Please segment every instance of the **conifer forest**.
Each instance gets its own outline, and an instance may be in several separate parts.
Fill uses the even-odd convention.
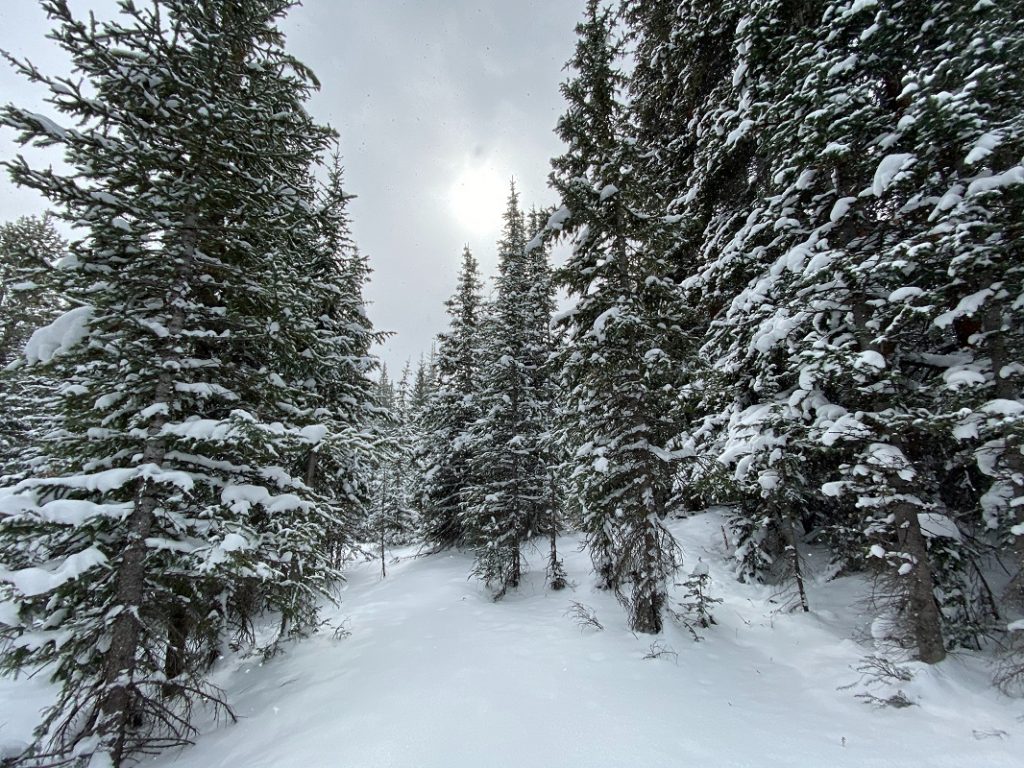
[[[35,0],[72,69],[62,74],[8,51],[3,65],[48,107],[0,98],[0,161],[14,186],[40,199],[39,211],[0,222],[0,766],[94,768],[130,766],[419,767],[1021,766],[1024,689],[1024,1],[1009,0],[576,0],[560,79],[561,115],[542,127],[561,148],[546,167],[520,167],[490,219],[501,232],[491,252],[451,241],[443,327],[419,358],[388,365],[367,289],[382,262],[423,256],[364,252],[355,238],[354,200],[369,211],[376,201],[345,181],[346,143],[375,139],[339,132],[315,116],[314,99],[340,71],[312,71],[281,26],[308,11],[295,0],[118,0],[111,13],[91,15],[88,0]],[[548,196],[531,201],[520,179],[536,179]]]

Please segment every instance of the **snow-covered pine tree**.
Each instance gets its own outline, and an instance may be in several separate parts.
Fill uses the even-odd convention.
[[[472,447],[468,439],[469,429],[479,415],[478,395],[480,362],[479,353],[482,305],[480,276],[476,259],[467,246],[463,252],[456,291],[446,304],[449,321],[448,330],[440,334],[435,358],[436,384],[433,393],[425,394],[427,373],[421,360],[413,393],[413,409],[420,412],[416,455],[419,474],[415,496],[421,512],[422,533],[426,541],[441,549],[465,544],[463,525],[467,500],[467,491],[473,472]]]
[[[759,371],[723,366],[715,337],[730,338],[731,327],[721,320],[731,300],[759,270],[760,251],[731,249],[733,235],[741,229],[766,180],[757,148],[764,135],[759,123],[762,106],[756,85],[769,74],[778,57],[774,44],[790,25],[799,24],[799,8],[777,3],[624,3],[623,13],[637,63],[629,82],[631,120],[638,145],[637,177],[648,208],[667,216],[661,248],[667,250],[686,305],[697,310],[685,315],[687,336],[708,344],[689,358],[688,385],[681,394],[678,442],[696,455],[681,468],[680,501],[695,509],[722,502],[734,505],[733,526],[741,575],[795,575],[801,585],[796,530],[799,526],[801,482],[777,481],[783,469],[785,434],[776,435],[764,422],[772,412],[759,404]],[[762,470],[766,473],[764,484],[756,482]]]
[[[689,629],[695,640],[701,640],[696,628],[708,629],[717,624],[712,612],[713,605],[723,602],[720,598],[715,598],[710,595],[710,572],[707,564],[699,560],[683,583],[685,593],[680,605],[682,609],[677,618]]]
[[[331,430],[323,443],[310,445],[303,470],[306,483],[334,501],[328,540],[333,565],[340,566],[348,554],[348,539],[356,516],[370,501],[369,479],[377,456],[378,437],[370,427],[375,423],[379,407],[370,376],[379,363],[370,351],[373,344],[382,342],[387,334],[374,329],[368,317],[363,292],[371,271],[366,257],[352,241],[347,204],[353,198],[345,191],[340,156],[336,149],[332,153],[326,179],[319,187],[316,209],[318,213],[318,238],[312,242],[313,267],[309,273],[311,285],[307,287],[312,306],[308,321],[317,346],[304,349],[290,362],[299,368],[292,376],[319,399],[307,406],[307,414],[330,421]]]
[[[978,606],[965,577],[971,558],[962,543],[945,477],[954,474],[952,441],[943,417],[942,369],[951,364],[951,335],[940,333],[929,317],[942,305],[917,299],[947,283],[948,262],[935,254],[932,210],[957,172],[936,144],[919,134],[915,92],[924,84],[942,81],[954,91],[966,86],[934,71],[956,46],[945,23],[954,9],[949,3],[897,3],[885,8],[835,2],[822,4],[817,22],[794,35],[784,74],[769,92],[772,154],[768,171],[775,187],[759,220],[776,231],[767,251],[772,261],[760,282],[760,295],[771,297],[753,318],[752,346],[766,360],[789,356],[789,390],[782,392],[805,425],[804,440],[788,443],[790,455],[812,457],[826,447],[824,468],[844,479],[825,484],[826,494],[856,506],[858,526],[841,525],[849,541],[885,560],[887,611],[921,660],[934,663],[945,656],[944,637],[952,643]]]
[[[55,228],[53,214],[48,212],[40,216],[24,216],[14,221],[0,224],[0,365],[7,366],[19,356],[32,331],[51,320],[58,310],[59,300],[49,282],[52,271],[65,254],[68,244]]]
[[[409,543],[420,529],[419,516],[415,501],[416,468],[414,462],[418,430],[424,404],[430,393],[424,392],[417,396],[414,377],[411,365],[407,360],[395,389],[395,405],[398,417],[392,441],[396,454],[392,464],[396,490],[395,512],[391,526],[393,543]]]
[[[17,362],[32,332],[58,315],[61,309],[60,294],[53,282],[53,271],[67,253],[67,243],[55,229],[53,215],[49,212],[41,216],[28,216],[0,225],[0,370],[0,475],[20,476],[38,466],[31,436],[36,429],[48,429],[52,422],[47,408],[60,384]]]
[[[551,182],[564,204],[547,226],[572,238],[573,252],[557,277],[577,304],[561,321],[565,334],[562,364],[568,417],[573,421],[565,429],[575,461],[573,476],[582,507],[582,525],[600,583],[614,589],[628,607],[630,627],[641,632],[660,632],[668,578],[679,565],[678,545],[662,524],[673,487],[673,456],[666,445],[678,431],[673,422],[678,394],[675,386],[680,361],[672,356],[682,347],[680,320],[683,313],[667,262],[656,248],[658,221],[640,214],[640,191],[633,176],[637,159],[626,133],[620,91],[624,81],[618,66],[618,46],[613,37],[613,14],[592,0],[577,31],[579,37],[574,57],[568,64],[574,75],[562,88],[568,108],[558,123],[558,133],[568,146],[566,153],[552,162]]]
[[[386,366],[382,366],[377,389],[377,401],[380,411],[377,421],[378,439],[377,461],[373,469],[366,523],[367,538],[379,548],[382,576],[386,576],[386,551],[388,546],[407,543],[419,526],[412,499],[414,429],[410,387],[411,367],[407,361],[397,384],[388,378]]]
[[[850,23],[843,9],[804,4],[795,10],[769,4],[755,8],[736,24],[737,47],[732,72],[721,75],[724,115],[738,114],[745,119],[734,131],[756,137],[751,172],[754,196],[728,199],[704,243],[697,274],[687,282],[718,301],[704,350],[734,395],[732,401],[719,400],[719,409],[705,406],[710,420],[697,448],[710,452],[733,471],[732,480],[743,504],[735,523],[745,570],[760,574],[772,567],[786,550],[796,556],[795,526],[816,506],[817,487],[852,457],[845,452],[850,446],[816,424],[821,416],[830,424],[850,409],[883,410],[894,390],[876,382],[871,332],[855,329],[858,317],[866,322],[873,297],[845,290],[877,267],[858,267],[854,252],[878,247],[875,211],[867,212],[861,228],[843,230],[836,188],[848,184],[856,195],[859,174],[850,162],[831,163],[828,155],[857,145],[860,160],[891,114],[877,97],[878,70],[857,52],[874,41],[858,37],[871,21],[849,32],[836,32],[835,18]],[[813,521],[849,533],[864,527],[841,518],[822,520]],[[830,356],[828,339],[866,345]],[[909,472],[903,465],[881,469],[873,483]],[[828,81],[857,69],[861,60],[867,69],[839,86]],[[903,452],[885,449],[875,456],[894,458]],[[886,53],[891,61],[907,54],[897,48]],[[853,405],[859,384],[867,397]],[[799,584],[799,558],[792,559]]]
[[[1024,325],[1021,320],[1024,269],[1018,257],[1024,237],[1020,219],[1024,208],[1024,93],[1020,68],[1013,65],[1024,49],[1024,21],[1022,4],[968,6],[935,0],[916,36],[901,29],[908,19],[920,19],[920,9],[900,8],[891,21],[917,53],[900,81],[898,138],[891,151],[911,155],[905,167],[906,183],[894,177],[891,192],[903,241],[894,255],[915,268],[892,300],[880,310],[886,330],[901,320],[897,307],[930,325],[915,337],[917,350],[900,361],[930,400],[925,454],[936,467],[941,507],[926,511],[920,523],[936,568],[936,588],[947,645],[974,643],[1005,610],[1020,610],[1024,583],[1022,530],[1012,531],[1024,521],[1024,459],[1021,438],[1024,422]],[[975,543],[995,542],[1015,572],[1004,604],[996,605],[978,567]],[[950,424],[961,451],[948,444]]]
[[[22,158],[7,164],[15,181],[45,193],[83,233],[60,275],[69,310],[36,338],[48,350],[34,359],[61,380],[61,421],[42,447],[50,470],[4,491],[0,538],[7,596],[12,602],[3,619],[6,670],[44,665],[62,690],[46,716],[29,760],[51,765],[96,757],[117,767],[130,757],[189,740],[193,704],[223,701],[204,674],[232,632],[239,641],[251,638],[253,617],[273,608],[285,632],[315,626],[315,600],[337,574],[325,545],[334,526],[334,497],[307,480],[310,453],[333,444],[348,415],[324,389],[311,361],[336,361],[343,342],[364,351],[348,323],[321,322],[331,282],[316,266],[326,234],[310,166],[329,143],[332,132],[310,120],[302,105],[316,81],[305,67],[285,52],[276,23],[292,4],[286,0],[234,0],[222,4],[161,0],[145,8],[123,3],[118,22],[79,21],[63,0],[43,4],[57,25],[53,33],[84,80],[50,77],[26,63],[17,67],[50,90],[50,102],[77,125],[74,129],[12,105],[0,117],[29,143],[60,146],[73,170],[70,176],[32,169]]]
[[[438,373],[437,372],[436,351],[433,345],[429,357],[421,357],[417,365],[413,379],[410,394],[410,403],[414,412],[420,412],[435,390]]]
[[[470,427],[468,441],[473,453],[463,528],[476,556],[474,572],[494,590],[496,600],[519,585],[523,569],[522,545],[540,531],[550,495],[544,443],[550,412],[545,378],[549,345],[551,293],[543,274],[547,267],[537,265],[547,257],[543,248],[527,250],[525,218],[513,183],[504,217],[504,230],[498,245],[498,271],[496,293],[480,356],[489,374],[480,381],[478,400],[479,417]]]
[[[543,325],[543,332],[538,336],[541,347],[537,353],[537,386],[540,398],[547,404],[548,416],[545,429],[540,439],[542,462],[547,473],[547,498],[537,532],[546,536],[548,540],[547,584],[555,591],[568,587],[568,576],[558,552],[557,540],[566,525],[564,512],[568,467],[560,427],[564,420],[560,416],[564,407],[559,390],[560,375],[558,369],[557,341],[551,321],[555,310],[554,280],[550,260],[550,238],[544,227],[553,211],[543,211],[533,208],[527,217],[528,234],[533,234],[525,249],[531,277],[533,295],[530,302],[538,314],[536,322]]]
[[[1013,609],[1024,607],[1024,495],[1024,324],[1021,319],[1024,302],[1024,262],[1018,257],[1024,240],[1024,80],[1019,66],[1013,66],[1024,50],[1024,18],[1021,3],[968,6],[939,2],[931,15],[938,40],[920,62],[907,94],[906,121],[913,125],[915,165],[911,171],[928,193],[920,195],[918,250],[930,255],[921,265],[928,270],[928,284],[912,283],[927,293],[904,292],[906,301],[917,305],[940,331],[949,360],[941,374],[954,434],[968,458],[949,468],[962,487],[974,487],[977,479],[969,474],[975,465],[985,479],[975,514],[962,517],[959,524],[974,534],[993,531],[1015,574],[1007,596]]]
[[[838,1],[801,5],[802,16],[756,17],[743,28],[757,33],[783,55],[740,62],[732,82],[748,81],[760,140],[756,155],[762,187],[715,260],[706,261],[700,279],[707,292],[725,289],[726,309],[713,326],[708,351],[752,399],[737,401],[717,437],[725,460],[735,463],[738,481],[755,481],[770,493],[786,488],[788,508],[807,508],[806,491],[826,479],[844,478],[825,486],[838,516],[815,521],[845,550],[871,550],[892,565],[890,610],[902,619],[920,659],[937,662],[944,655],[942,623],[950,641],[984,622],[987,599],[968,578],[972,557],[961,541],[963,503],[971,497],[949,428],[950,388],[965,394],[986,390],[984,347],[993,337],[967,330],[987,298],[1012,302],[1013,288],[972,280],[1013,241],[1013,158],[972,177],[963,162],[990,133],[1014,120],[1015,110],[993,113],[1007,75],[994,51],[1009,48],[1020,29],[999,9],[943,3],[864,4]],[[746,285],[725,278],[741,264]],[[968,426],[957,434],[968,443],[977,433]]]
[[[362,292],[370,273],[367,259],[352,243],[347,205],[351,197],[344,190],[339,153],[333,147],[324,182],[315,180],[312,166],[296,165],[296,198],[292,223],[282,220],[275,231],[287,233],[282,262],[289,270],[276,285],[283,318],[277,322],[275,340],[288,346],[271,347],[264,369],[276,390],[279,424],[303,438],[286,469],[304,484],[317,506],[304,509],[312,515],[267,515],[258,533],[287,552],[291,550],[305,554],[288,558],[278,604],[277,590],[258,582],[252,588],[263,597],[256,604],[261,611],[269,608],[282,614],[281,638],[311,629],[320,599],[337,575],[337,569],[350,554],[349,541],[363,507],[369,503],[369,478],[379,446],[370,426],[378,408],[370,375],[378,364],[369,349],[385,337],[368,320]],[[310,151],[304,146],[308,117],[301,117],[294,126],[299,156]]]
[[[569,110],[559,119],[559,136],[570,145],[570,150],[552,161],[551,185],[560,195],[562,206],[549,220],[546,229],[557,235],[562,234],[569,219],[575,215],[576,227],[569,227],[566,235],[581,227],[589,235],[589,224],[583,224],[581,212],[592,206],[594,183],[589,176],[603,171],[605,165],[614,162],[623,118],[620,92],[626,80],[617,67],[621,51],[612,37],[612,11],[591,0],[587,7],[585,21],[577,25],[577,50],[568,67],[578,75],[564,83],[561,89]],[[563,318],[558,327],[563,336],[561,353],[562,395],[570,403],[564,410],[560,434],[569,456],[575,457],[578,450],[590,442],[584,425],[578,425],[572,405],[575,383],[571,374],[573,361],[583,364],[569,344],[570,333]],[[587,516],[585,500],[581,499],[580,525],[587,531],[587,543],[600,588],[613,588],[613,541],[603,525],[586,526]],[[556,273],[556,279],[571,293],[577,280],[577,291],[586,294],[587,276],[597,265],[598,258],[585,253],[581,265],[571,261]],[[602,300],[593,314],[595,318],[611,305]],[[584,273],[571,277],[570,270],[581,266]],[[574,244],[574,256],[586,244]],[[576,473],[571,468],[568,475],[575,481]]]

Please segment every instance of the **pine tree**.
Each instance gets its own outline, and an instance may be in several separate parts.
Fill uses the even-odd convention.
[[[0,364],[7,366],[19,355],[32,330],[47,323],[59,310],[59,302],[50,283],[50,275],[65,254],[68,244],[55,228],[52,213],[47,213],[40,217],[28,216],[0,225]]]
[[[566,154],[554,160],[551,182],[564,203],[547,226],[573,237],[573,253],[557,276],[577,303],[562,323],[566,331],[563,365],[569,413],[575,422],[567,428],[576,465],[573,475],[583,507],[582,523],[600,583],[617,591],[629,608],[631,628],[642,632],[660,632],[668,578],[679,565],[678,545],[662,523],[672,491],[674,454],[666,447],[675,433],[678,361],[673,357],[682,347],[680,319],[684,312],[667,263],[654,245],[660,223],[639,212],[640,191],[633,176],[637,159],[626,131],[625,112],[619,100],[623,77],[617,68],[618,48],[612,37],[613,15],[590,1],[584,21],[577,28],[580,41],[569,65],[575,76],[563,86],[568,108],[558,124],[558,133],[568,146]]]
[[[953,435],[964,449],[955,472],[963,489],[975,486],[974,467],[987,479],[973,515],[960,521],[973,534],[995,530],[1000,548],[1008,550],[1016,571],[1007,599],[1024,606],[1024,534],[1011,531],[1024,522],[1024,410],[1024,329],[1020,321],[1021,297],[1024,293],[1024,267],[1017,256],[1024,233],[1021,227],[1024,187],[1020,161],[1024,145],[1024,96],[1020,68],[1013,65],[1024,46],[1024,24],[1021,3],[965,8],[953,3],[937,3],[931,15],[936,42],[918,67],[904,112],[913,123],[914,178],[928,195],[922,195],[916,244],[929,278],[927,283],[915,282],[926,294],[906,297],[941,333],[942,352],[954,354],[954,364],[942,372],[937,400],[944,401],[953,425]],[[958,96],[953,104],[944,104],[947,92]]]
[[[47,406],[61,383],[19,364],[19,359],[34,330],[59,315],[62,307],[59,291],[54,284],[54,271],[63,260],[67,250],[67,243],[56,230],[51,212],[40,217],[27,216],[0,226],[0,367],[4,368],[0,376],[0,474],[17,477],[36,468],[39,457],[32,447],[34,430],[50,428],[51,420]],[[48,351],[41,348],[32,351],[44,354]]]
[[[701,640],[696,628],[708,629],[717,624],[712,613],[712,609],[715,604],[723,602],[720,598],[710,597],[710,573],[707,564],[701,561],[693,569],[683,584],[685,592],[681,606],[682,610],[677,617],[691,632],[695,640]]]
[[[806,464],[786,461],[787,430],[763,400],[774,386],[771,373],[727,361],[718,344],[726,346],[734,339],[736,324],[747,324],[740,306],[736,322],[723,321],[734,299],[763,265],[763,247],[736,248],[734,240],[746,227],[768,180],[760,149],[770,132],[764,127],[762,82],[777,77],[777,63],[788,29],[799,24],[807,4],[725,2],[711,3],[626,3],[623,11],[638,62],[629,83],[630,117],[638,146],[637,180],[650,211],[661,211],[666,222],[653,246],[665,250],[685,304],[694,310],[681,318],[687,336],[696,341],[678,406],[680,433],[675,441],[694,455],[682,468],[679,502],[693,509],[725,503],[734,505],[733,531],[739,542],[736,552],[741,577],[793,578],[805,610],[797,532],[807,511],[821,504],[804,504],[805,497],[818,495],[812,483],[803,483]]]
[[[421,526],[415,500],[416,469],[414,459],[418,426],[421,420],[424,404],[430,393],[424,390],[417,392],[411,366],[408,361],[404,367],[396,388],[395,404],[397,413],[396,425],[391,442],[396,453],[392,463],[392,471],[395,481],[395,499],[390,527],[392,543],[408,544]],[[422,364],[418,373],[423,388],[429,382]]]
[[[440,549],[465,544],[464,520],[468,489],[472,476],[472,449],[468,440],[468,430],[480,414],[477,399],[479,383],[479,350],[482,306],[481,285],[477,262],[467,246],[463,252],[456,292],[446,303],[449,320],[449,329],[440,335],[436,358],[436,389],[427,394],[428,375],[422,362],[417,372],[413,395],[413,409],[421,414],[418,419],[420,444],[417,450],[417,465],[420,475],[416,495],[422,516],[422,532],[425,539]]]
[[[557,539],[565,527],[566,459],[563,441],[559,430],[563,406],[558,388],[559,382],[557,344],[551,321],[555,309],[553,272],[551,268],[548,238],[545,233],[545,224],[553,211],[543,212],[533,208],[527,218],[528,232],[534,235],[525,248],[532,286],[530,304],[538,314],[535,321],[541,330],[538,336],[538,347],[535,354],[536,377],[538,396],[548,413],[544,432],[540,436],[540,460],[547,474],[547,496],[538,532],[548,537],[548,554],[546,570],[547,582],[550,588],[557,591],[569,586],[568,576],[558,552]]]
[[[1011,15],[994,8],[964,8],[948,3],[894,3],[883,7],[841,2],[759,7],[736,27],[743,30],[733,75],[721,81],[746,84],[746,113],[742,93],[725,114],[746,114],[755,135],[752,196],[717,203],[725,228],[709,227],[694,283],[705,296],[722,296],[704,349],[739,398],[707,402],[709,425],[699,446],[735,470],[732,479],[742,498],[754,501],[742,514],[745,553],[755,570],[795,540],[790,531],[801,518],[820,529],[847,563],[861,562],[868,547],[885,561],[892,599],[887,609],[902,617],[910,643],[925,662],[941,660],[944,641],[959,642],[985,626],[990,600],[971,575],[976,566],[960,532],[976,528],[963,508],[974,505],[965,451],[988,418],[968,407],[953,434],[952,401],[960,408],[999,379],[985,358],[1009,335],[984,333],[985,313],[996,306],[996,325],[1009,328],[1007,304],[1017,292],[985,274],[1013,240],[1013,160],[970,174],[965,159],[987,157],[990,134],[1013,125],[1017,112],[1002,95],[1009,72],[1001,62],[1021,34]],[[817,491],[823,484],[828,504],[819,506]]]
[[[311,445],[305,459],[305,483],[334,501],[327,541],[333,565],[340,566],[348,554],[348,534],[354,527],[354,517],[371,501],[370,475],[377,460],[378,437],[370,427],[378,416],[379,404],[372,390],[371,375],[379,363],[371,353],[372,345],[382,342],[387,334],[374,330],[367,314],[363,291],[370,276],[369,262],[352,241],[347,204],[353,198],[345,190],[339,153],[334,148],[325,182],[320,186],[316,208],[318,215],[317,239],[312,242],[314,267],[309,274],[313,283],[304,289],[314,303],[308,316],[317,346],[300,351],[290,362],[298,367],[294,380],[316,393],[318,399],[308,413],[330,420],[330,433],[323,443]]]
[[[310,120],[302,105],[316,83],[309,71],[284,51],[276,23],[292,4],[284,0],[238,0],[217,4],[162,0],[145,9],[124,3],[119,22],[79,22],[63,0],[48,0],[44,7],[57,24],[54,34],[85,81],[49,77],[28,64],[16,64],[25,75],[49,88],[51,104],[78,124],[74,130],[16,106],[4,109],[0,121],[20,131],[23,141],[63,148],[73,175],[32,169],[22,158],[7,164],[15,181],[44,193],[84,230],[61,274],[62,295],[72,308],[41,333],[49,351],[34,358],[65,385],[59,393],[60,424],[43,445],[49,474],[27,478],[4,494],[0,546],[20,621],[4,627],[6,670],[46,664],[62,691],[41,725],[33,759],[50,765],[95,757],[119,767],[127,758],[189,740],[194,702],[224,702],[205,675],[226,639],[252,642],[254,618],[273,609],[284,636],[316,626],[316,603],[338,575],[326,543],[335,527],[336,494],[325,491],[313,455],[353,447],[341,438],[361,400],[341,405],[329,388],[344,376],[313,365],[320,358],[357,371],[367,360],[366,321],[355,335],[347,311],[363,311],[352,290],[343,293],[337,315],[329,307],[340,275],[361,287],[362,274],[349,274],[357,259],[335,261],[341,229],[321,214],[311,166],[328,146],[332,132]]]
[[[496,294],[481,354],[488,373],[478,392],[479,416],[470,429],[468,441],[473,453],[472,478],[462,524],[476,555],[475,574],[493,588],[496,599],[518,586],[523,572],[522,545],[541,530],[550,493],[543,444],[549,413],[544,377],[546,367],[551,296],[540,262],[545,259],[543,248],[527,250],[525,218],[513,183],[505,213],[503,235],[498,244],[499,272],[496,281]]]
[[[900,446],[888,444],[888,433],[899,434],[901,428],[886,423],[875,440],[864,441],[859,462],[839,429],[828,428],[845,412],[883,411],[893,393],[911,391],[887,373],[880,385],[876,361],[884,358],[874,337],[873,300],[885,290],[876,252],[885,239],[884,227],[874,225],[885,206],[865,211],[860,229],[848,226],[860,210],[840,224],[852,200],[869,171],[829,157],[857,146],[862,154],[885,127],[893,112],[877,94],[889,87],[878,79],[885,68],[861,56],[860,48],[876,46],[889,61],[907,56],[907,48],[860,36],[866,14],[849,14],[839,7],[806,3],[793,7],[769,4],[755,7],[735,24],[728,17],[741,9],[703,9],[713,17],[705,28],[735,31],[735,54],[723,46],[715,81],[698,76],[712,97],[702,120],[694,120],[697,162],[689,175],[692,219],[705,222],[695,273],[685,283],[707,298],[705,314],[713,319],[704,349],[730,398],[710,389],[703,405],[708,417],[696,445],[732,470],[731,491],[742,504],[734,525],[742,543],[737,551],[746,573],[761,575],[784,563],[793,574],[805,609],[796,530],[801,523],[850,534],[861,525],[839,495],[831,505],[821,505],[817,489],[844,467],[865,479],[855,505],[863,509],[876,483],[893,489],[884,505],[906,498],[905,478],[917,475]],[[746,185],[728,187],[722,174],[745,157]],[[917,517],[903,508],[907,531],[917,527]],[[867,432],[848,422],[849,437],[864,438]],[[929,593],[922,564],[919,594]],[[919,533],[903,544],[924,545]],[[923,612],[936,616],[925,599]],[[841,351],[829,349],[837,341],[844,345]],[[840,86],[828,80],[850,78]]]
[[[407,543],[419,525],[412,498],[414,427],[409,379],[411,375],[410,365],[407,361],[397,385],[388,378],[386,366],[382,365],[378,386],[377,403],[381,411],[378,417],[379,447],[373,480],[370,484],[370,501],[366,523],[368,538],[379,547],[382,577],[386,577],[386,551],[388,546]]]

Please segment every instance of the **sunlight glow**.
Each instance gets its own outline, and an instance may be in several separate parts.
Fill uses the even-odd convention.
[[[503,177],[494,166],[481,164],[467,164],[449,189],[448,198],[453,215],[459,224],[474,234],[481,234],[494,230],[499,226],[508,193],[509,179]]]

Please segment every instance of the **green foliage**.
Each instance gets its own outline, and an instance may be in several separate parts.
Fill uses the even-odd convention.
[[[225,642],[240,648],[255,643],[257,621],[279,628],[269,647],[317,628],[319,606],[340,576],[355,509],[365,501],[370,436],[363,427],[372,411],[369,346],[376,339],[360,296],[369,270],[348,237],[345,193],[336,161],[321,185],[314,172],[332,146],[333,131],[314,122],[303,107],[316,83],[305,67],[285,52],[277,23],[292,4],[286,0],[244,0],[218,4],[163,0],[142,8],[125,2],[117,22],[81,23],[62,0],[47,0],[56,39],[73,58],[75,78],[52,78],[27,63],[14,62],[26,77],[47,87],[51,103],[75,128],[11,105],[2,110],[0,122],[18,131],[24,143],[62,147],[72,175],[33,168],[21,157],[6,164],[15,181],[46,194],[82,232],[57,274],[60,304],[72,308],[47,331],[61,334],[55,353],[30,355],[31,371],[60,383],[52,397],[54,425],[31,435],[41,456],[36,470],[1,495],[0,554],[19,619],[3,626],[5,670],[44,666],[62,690],[39,730],[34,760],[54,765],[102,754],[115,765],[192,737],[194,704],[225,703],[206,674]]]

